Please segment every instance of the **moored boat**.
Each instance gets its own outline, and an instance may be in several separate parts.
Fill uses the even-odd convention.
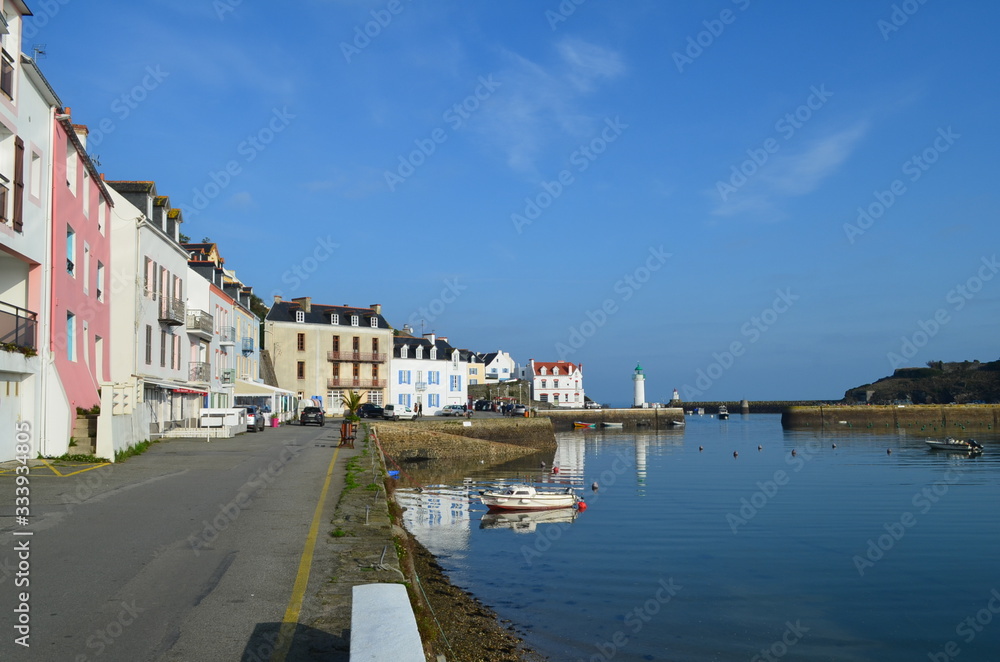
[[[983,450],[983,446],[973,439],[965,440],[957,439],[949,437],[943,440],[926,439],[926,443],[933,449],[938,449],[949,450],[973,453],[981,453]]]
[[[670,420],[670,425],[674,427],[681,427],[685,426],[685,420],[681,419],[674,419]]]
[[[724,405],[719,405],[718,416],[720,420],[726,420],[730,417],[726,406]]]
[[[542,510],[561,508],[569,508],[575,506],[580,500],[571,487],[561,491],[540,491],[526,484],[508,486],[493,490],[485,490],[480,492],[480,501],[491,510],[506,510],[519,511]]]
[[[623,428],[624,425],[623,422],[602,422],[602,426],[606,428]]]
[[[584,429],[591,428],[596,428],[596,423],[586,423],[577,421],[573,423],[574,428]]]

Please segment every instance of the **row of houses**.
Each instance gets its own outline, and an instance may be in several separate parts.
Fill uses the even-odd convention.
[[[21,0],[3,0],[0,32],[0,430],[22,430],[30,437],[31,455],[55,456],[89,450],[107,458],[137,442],[161,436],[171,429],[196,426],[203,407],[231,407],[239,396],[266,398],[280,408],[291,403],[291,395],[264,383],[260,376],[259,319],[251,309],[252,290],[227,267],[214,244],[189,244],[181,233],[182,215],[151,181],[105,181],[87,152],[87,126],[77,123],[32,58],[20,52],[23,20],[31,12]],[[0,434],[0,462],[15,458],[15,434]],[[87,448],[81,435],[91,436],[96,415],[96,447]],[[78,426],[78,419],[91,415],[87,425]]]
[[[380,304],[363,307],[317,304],[308,296],[285,301],[276,296],[264,322],[264,344],[273,362],[278,386],[295,393],[298,400],[311,400],[334,416],[342,414],[342,398],[347,391],[359,391],[363,400],[380,406],[391,403],[417,407],[425,414],[432,415],[448,405],[468,405],[468,385],[499,383],[519,378],[528,379],[531,385],[531,399],[559,406],[582,407],[585,399],[582,381],[582,366],[564,361],[538,362],[533,360],[522,370],[507,352],[478,353],[453,346],[447,337],[430,332],[416,336],[408,325],[397,331],[384,318]]]

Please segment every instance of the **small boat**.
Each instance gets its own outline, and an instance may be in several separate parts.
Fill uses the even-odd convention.
[[[726,406],[721,404],[718,411],[718,416],[720,420],[726,420],[730,417]]]
[[[933,449],[938,449],[949,450],[972,453],[981,453],[983,450],[983,446],[973,439],[966,440],[962,440],[949,437],[943,440],[926,439],[926,443]]]
[[[570,508],[578,504],[579,498],[571,487],[561,491],[538,491],[533,486],[525,484],[517,484],[493,490],[485,490],[480,492],[480,501],[491,510],[506,510],[519,511],[542,510],[561,508]]]
[[[576,428],[583,429],[592,428],[596,428],[596,423],[588,423],[576,421],[573,425],[575,429]]]
[[[602,422],[602,426],[606,428],[623,428],[624,425],[623,422]]]
[[[673,419],[670,421],[670,425],[674,427],[684,427],[686,422],[682,419]]]

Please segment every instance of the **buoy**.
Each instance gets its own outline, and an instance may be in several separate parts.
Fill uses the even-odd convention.
[[[761,446],[763,445],[758,445],[758,451],[761,451],[763,447]]]
[[[582,500],[581,499],[578,503],[577,507],[579,512],[584,512],[587,508],[587,504]]]
[[[594,481],[591,487],[591,488],[593,491],[597,491],[599,488],[598,482]]]
[[[552,473],[556,474],[559,473],[559,468],[556,466],[555,465],[552,469]]]
[[[703,446],[699,446],[699,451],[703,451],[704,450]]]
[[[795,449],[792,449],[791,454],[792,456],[796,456],[797,453]]]
[[[887,449],[887,455],[891,455],[892,451],[891,449]]]
[[[833,449],[836,449],[837,448],[837,444],[835,443],[833,443],[832,446]]]
[[[737,457],[738,457],[738,452],[736,451],[735,450],[733,454],[734,458]]]

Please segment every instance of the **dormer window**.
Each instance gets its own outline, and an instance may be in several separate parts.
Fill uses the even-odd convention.
[[[543,366],[542,368],[541,366],[540,373],[542,375],[546,375],[547,373],[547,368]]]
[[[404,358],[402,359],[408,358],[408,352],[409,348],[408,345],[402,345],[400,349],[400,358]]]
[[[375,315],[370,318],[370,326],[373,328],[378,328],[378,319]]]
[[[554,367],[553,369],[553,373],[554,375],[558,375],[559,373],[559,369],[558,367]]]
[[[330,321],[331,325],[338,325],[339,323],[339,314],[331,314]]]
[[[299,310],[295,312],[295,319],[297,323],[304,323],[305,319],[305,312],[300,310]]]
[[[359,316],[357,315],[352,315],[351,318],[351,326],[359,326]]]
[[[437,348],[433,346],[430,350],[430,359],[432,360],[436,360],[437,358]]]

